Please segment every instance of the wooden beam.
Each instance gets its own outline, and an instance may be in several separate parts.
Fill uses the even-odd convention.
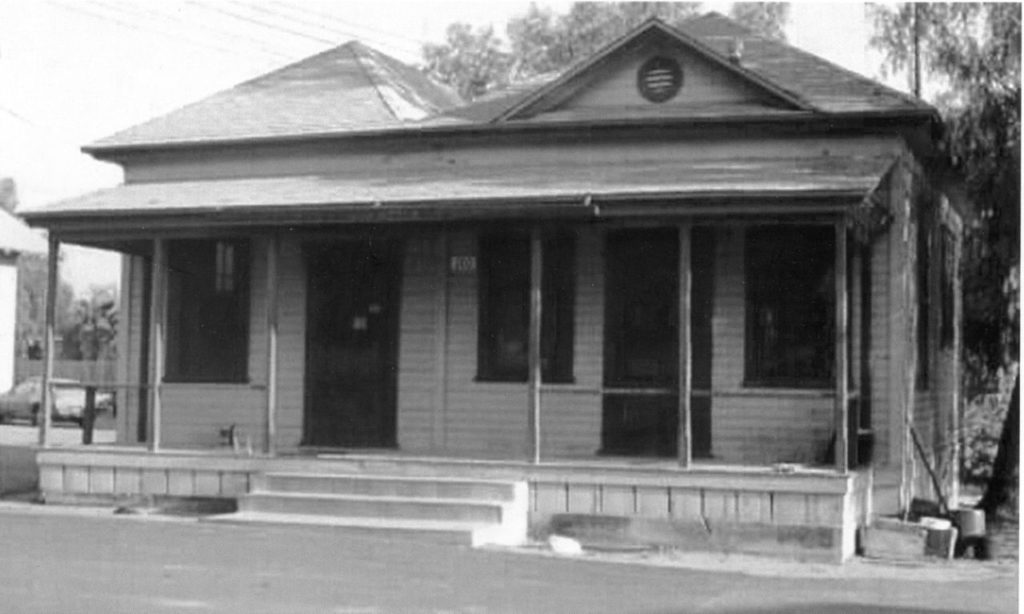
[[[165,239],[154,239],[151,263],[150,290],[151,299],[150,308],[150,349],[151,353],[149,381],[150,385],[149,429],[148,446],[150,451],[158,452],[160,447],[162,396],[165,354],[164,350],[165,344],[166,284],[167,266],[166,243]]]
[[[842,473],[848,472],[849,429],[848,342],[849,324],[847,278],[847,236],[845,219],[835,224],[836,249],[835,254],[835,361],[835,406],[834,410],[835,428],[835,469]]]
[[[276,426],[278,374],[278,300],[280,235],[276,233],[268,237],[267,246],[266,278],[267,306],[267,376],[266,399],[266,426],[264,451],[269,455],[274,455],[276,451]]]
[[[54,361],[55,314],[59,276],[60,241],[56,234],[51,231],[48,238],[47,283],[44,332],[44,368],[42,376],[42,386],[40,404],[37,416],[39,429],[38,434],[38,440],[40,447],[48,447],[51,422],[51,412],[49,408],[53,402],[52,397],[51,383],[53,379]]]
[[[691,241],[691,223],[684,222],[679,225],[679,248],[678,271],[679,278],[678,339],[678,461],[681,467],[688,468],[692,461],[691,397],[692,389],[692,373],[691,296],[692,292]]]
[[[530,422],[532,441],[533,462],[539,465],[541,452],[541,425],[540,421],[541,405],[541,335],[542,313],[542,285],[543,257],[541,229],[535,226],[531,232],[530,308],[529,329],[529,353],[528,357],[530,398]]]

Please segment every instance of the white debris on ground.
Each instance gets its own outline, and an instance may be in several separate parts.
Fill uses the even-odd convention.
[[[583,549],[580,542],[572,538],[556,535],[551,535],[548,539],[548,544],[553,552],[557,554],[569,556],[578,556],[583,554]]]

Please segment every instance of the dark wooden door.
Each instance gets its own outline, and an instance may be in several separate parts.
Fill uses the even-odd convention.
[[[394,447],[396,443],[396,405],[399,278],[398,253],[394,244],[377,242],[349,242],[330,246],[310,246],[306,252],[308,286],[307,299],[307,347],[304,444],[316,447]]]

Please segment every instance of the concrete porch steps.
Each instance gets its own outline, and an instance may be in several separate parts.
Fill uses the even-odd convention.
[[[237,513],[209,518],[221,522],[255,522],[328,526],[375,531],[392,531],[425,535],[434,539],[477,546],[488,544],[515,545],[526,540],[529,491],[525,482],[484,480],[456,478],[298,473],[267,473],[254,477],[249,493],[239,498]]]
[[[253,524],[328,527],[336,529],[381,536],[393,536],[438,544],[475,546],[493,542],[474,543],[474,535],[479,540],[493,529],[490,525],[470,522],[336,517],[320,515],[292,514],[282,514],[266,512],[244,512],[205,517],[203,521],[225,524]]]

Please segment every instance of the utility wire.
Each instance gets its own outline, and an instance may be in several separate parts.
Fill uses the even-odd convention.
[[[89,4],[65,4],[51,0],[44,0],[51,5],[63,10],[81,14],[103,22],[117,25],[140,34],[155,33],[180,43],[184,43],[232,55],[239,55],[239,50],[210,43],[187,38],[165,32],[159,29],[148,28],[142,29],[138,25],[100,11],[90,10],[85,8]]]
[[[262,6],[252,6],[251,8],[267,15],[276,20],[285,20],[301,25],[313,27],[326,32],[334,36],[339,36],[348,39],[354,38],[370,42],[377,46],[396,51],[401,54],[410,54],[418,51],[420,47],[415,47],[407,43],[394,43],[348,30],[335,27],[328,27],[320,23],[300,17],[289,15],[268,9]],[[238,1],[234,4],[243,4]]]
[[[354,36],[385,44],[379,37],[381,36],[403,42],[399,43],[387,43],[396,48],[402,47],[407,50],[415,50],[418,54],[423,45],[429,42],[424,40],[384,30],[370,26],[347,21],[327,12],[312,10],[305,6],[301,7],[284,2],[277,1],[269,3],[301,17],[288,17],[296,20],[301,19],[305,23],[319,27],[324,28],[323,21],[333,22],[332,27]],[[283,13],[270,11],[262,6],[261,11],[283,16]],[[377,36],[370,36],[357,32],[363,30],[375,33]]]
[[[245,22],[267,29],[292,35],[307,40],[334,46],[338,45],[339,41],[334,40],[282,26],[272,24],[262,20],[228,10],[219,6],[202,3],[191,0],[189,4]]]
[[[267,46],[266,41],[213,27],[200,20],[189,20],[173,13],[168,13],[158,10],[143,8],[139,5],[126,5],[114,2],[106,3],[92,0],[93,4],[134,17],[139,17],[153,21],[159,29],[164,27],[158,24],[175,24],[180,32],[183,28],[181,26],[191,29],[198,27],[215,35],[219,38],[230,37],[244,42],[248,45],[244,51],[234,48],[235,52],[241,55],[245,55],[250,51],[255,51],[280,60],[291,60],[295,58],[296,54],[285,53]]]

